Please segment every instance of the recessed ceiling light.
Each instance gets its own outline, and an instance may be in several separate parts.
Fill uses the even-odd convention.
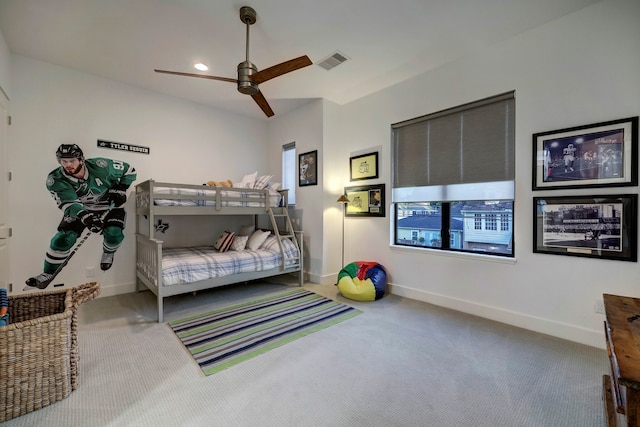
[[[194,68],[201,71],[206,71],[208,70],[208,66],[202,63],[196,63],[195,65],[194,63]]]

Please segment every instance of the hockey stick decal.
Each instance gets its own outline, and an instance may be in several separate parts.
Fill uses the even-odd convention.
[[[40,290],[44,289],[49,286],[49,285],[68,263],[73,256],[84,243],[93,233],[90,229],[87,229],[87,232],[77,244],[56,270],[46,282],[43,282],[38,285],[35,279],[31,278],[26,281],[27,285],[23,290],[24,291],[39,289]],[[101,217],[103,222],[107,215],[113,208],[114,204],[112,203]]]

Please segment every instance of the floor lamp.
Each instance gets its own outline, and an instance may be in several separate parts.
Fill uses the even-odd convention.
[[[343,193],[336,202],[341,204],[342,210],[342,250],[341,255],[342,253],[341,264],[341,270],[344,266],[344,225],[345,209],[345,205],[351,202],[350,201]]]

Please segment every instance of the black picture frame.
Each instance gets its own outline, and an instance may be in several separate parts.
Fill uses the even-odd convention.
[[[533,252],[551,254],[637,262],[637,194],[614,195],[547,197],[533,197]]]
[[[378,184],[376,185],[371,185],[344,187],[344,193],[349,200],[345,207],[345,217],[383,217],[386,215],[385,210],[385,184]]]
[[[533,171],[532,190],[542,190],[634,186],[638,185],[638,116],[628,118],[533,134]]]
[[[317,150],[303,153],[298,156],[298,176],[299,174],[298,185],[299,187],[317,185]]]
[[[357,181],[361,180],[374,179],[379,177],[379,161],[378,152],[372,152],[366,154],[350,157],[350,181]]]

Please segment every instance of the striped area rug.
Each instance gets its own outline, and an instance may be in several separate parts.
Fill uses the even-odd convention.
[[[358,315],[362,311],[303,289],[299,289],[284,293],[171,322],[169,325],[189,351],[206,375],[215,373],[307,335]]]

